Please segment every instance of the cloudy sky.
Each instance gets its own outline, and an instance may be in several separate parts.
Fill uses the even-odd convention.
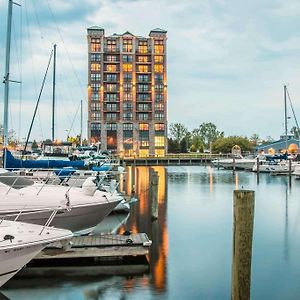
[[[14,6],[13,28],[12,35],[11,76],[12,80],[22,80],[22,84],[11,84],[10,103],[10,128],[14,128],[21,139],[25,137],[28,128],[52,46],[55,42],[58,46],[57,69],[57,100],[58,104],[56,128],[58,138],[65,138],[68,130],[72,127],[71,134],[79,133],[79,114],[71,126],[81,100],[87,101],[87,55],[86,28],[95,25],[103,27],[107,35],[129,31],[134,34],[147,36],[150,30],[159,27],[168,31],[168,114],[169,122],[182,122],[192,129],[204,122],[212,122],[227,135],[251,135],[256,132],[263,138],[270,136],[276,138],[283,133],[284,114],[283,85],[287,84],[296,114],[300,118],[300,0],[254,0],[250,1],[226,0],[76,0],[69,1],[60,0],[21,0],[22,8]],[[39,111],[34,127],[33,137],[38,139],[49,138],[51,134],[51,76],[48,76]],[[0,73],[4,76],[5,40],[6,36],[7,0],[0,0]],[[3,118],[3,86],[0,91],[1,105],[0,123]],[[294,126],[294,119],[289,119],[289,127]]]

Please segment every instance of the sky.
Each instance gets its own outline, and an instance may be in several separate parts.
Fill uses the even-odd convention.
[[[11,80],[22,81],[22,84],[10,83],[10,103],[9,128],[14,129],[22,141],[27,134],[53,44],[57,44],[57,83],[56,138],[65,139],[69,131],[71,136],[80,133],[79,105],[82,99],[84,103],[84,135],[86,135],[87,111],[87,49],[86,28],[97,25],[105,29],[105,34],[123,33],[127,30],[136,35],[148,36],[151,29],[160,28],[167,30],[168,114],[169,123],[183,123],[191,130],[197,127],[204,122],[213,122],[226,136],[234,135],[250,136],[255,133],[264,138],[270,136],[276,139],[284,132],[284,108],[283,85],[287,86],[297,118],[300,113],[300,0],[254,0],[250,1],[202,0],[68,0],[20,0],[21,7],[13,6],[13,20],[11,62]],[[51,137],[52,66],[50,67],[33,130],[32,137],[39,140]],[[7,6],[8,0],[0,0],[0,75],[4,76]],[[3,85],[0,90],[0,124],[3,119]],[[288,108],[288,128],[296,125],[289,107]]]

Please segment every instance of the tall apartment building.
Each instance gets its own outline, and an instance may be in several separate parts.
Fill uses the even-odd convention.
[[[116,34],[105,36],[104,29],[97,26],[87,28],[88,48],[88,134],[90,142],[101,142],[101,150],[110,150],[122,156],[140,157],[155,156],[163,156],[167,150],[167,94],[166,49],[167,31],[160,29],[155,29],[150,31],[149,37],[136,36],[127,31],[123,34]]]

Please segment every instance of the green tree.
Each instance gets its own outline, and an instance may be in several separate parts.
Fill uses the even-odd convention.
[[[193,135],[192,137],[190,149],[193,152],[198,152],[196,151],[203,152],[204,150],[204,144],[201,138],[197,135]]]
[[[188,148],[187,139],[184,137],[180,142],[180,152],[182,153],[186,153],[188,152]]]
[[[180,151],[180,147],[179,143],[171,138],[168,138],[168,152],[171,153],[179,153]]]
[[[172,123],[169,128],[170,136],[171,139],[177,141],[179,144],[183,138],[185,138],[188,132],[188,129],[181,123]]]
[[[214,124],[210,122],[206,123],[202,123],[199,127],[198,131],[197,131],[199,136],[200,136],[206,148],[210,148],[211,143],[215,142],[218,139],[224,136],[224,132],[221,132],[217,130],[217,126]]]
[[[253,151],[254,147],[250,140],[245,137],[237,136],[231,136],[227,137],[223,137],[216,140],[212,145],[212,151],[215,153],[231,153],[231,150],[234,145],[236,145],[240,146],[241,150],[244,151]]]
[[[253,145],[257,146],[259,142],[260,139],[258,134],[254,133],[250,138],[250,140],[253,144]]]
[[[37,149],[38,147],[38,145],[35,139],[32,143],[31,149],[32,148],[33,149]]]

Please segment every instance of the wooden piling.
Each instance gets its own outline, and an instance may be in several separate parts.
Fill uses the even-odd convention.
[[[258,156],[256,160],[257,170],[256,169],[257,177],[257,183],[259,183],[259,177],[260,169],[259,171],[260,165],[259,158]]]
[[[154,220],[158,219],[158,185],[159,179],[158,172],[154,171],[153,167],[152,169],[151,167],[149,170],[149,198],[151,205],[151,219]]]
[[[235,175],[236,167],[235,156],[233,156],[233,175]]]
[[[291,188],[292,182],[292,163],[291,159],[287,160],[289,161],[289,185]]]
[[[136,181],[135,179],[136,175],[135,177],[136,166],[137,165],[133,164],[131,166],[131,195],[133,196],[135,195],[136,187]]]
[[[235,190],[233,200],[234,209],[233,244],[232,276],[232,283],[231,300],[246,300],[250,299],[251,275],[252,244],[253,232],[254,210],[255,195],[254,191],[244,190]]]

